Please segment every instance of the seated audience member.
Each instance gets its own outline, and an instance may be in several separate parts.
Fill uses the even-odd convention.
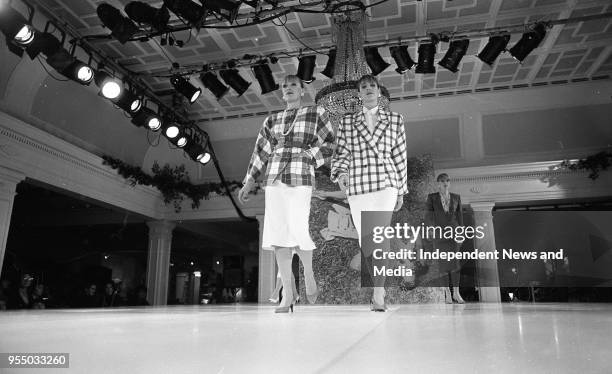
[[[102,297],[102,307],[112,307],[117,306],[119,300],[118,294],[113,282],[107,282],[105,285],[104,293]]]
[[[42,284],[37,284],[34,288],[34,289],[31,296],[32,306],[33,309],[46,309],[48,297],[47,296],[46,289],[44,285]]]
[[[101,300],[97,292],[97,287],[95,283],[88,283],[86,287],[84,288],[83,293],[80,297],[76,307],[89,308],[95,308],[101,306]]]
[[[15,307],[18,309],[27,309],[31,308],[32,304],[32,293],[31,289],[33,278],[27,273],[22,276],[20,286],[17,290],[16,299],[15,297],[16,303]]]

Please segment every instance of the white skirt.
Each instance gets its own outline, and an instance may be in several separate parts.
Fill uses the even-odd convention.
[[[262,246],[263,250],[272,250],[276,247],[298,247],[302,250],[311,250],[315,249],[315,245],[309,233],[309,221],[312,190],[312,186],[298,186],[292,187],[278,181],[275,185],[265,186],[265,209]]]
[[[398,190],[392,187],[388,187],[382,190],[374,192],[350,196],[348,198],[352,218],[359,237],[359,243],[361,246],[361,212],[366,211],[393,211],[397,202],[398,194]],[[385,224],[389,226],[390,222]]]

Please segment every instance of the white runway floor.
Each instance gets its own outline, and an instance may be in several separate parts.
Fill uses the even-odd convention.
[[[274,315],[272,306],[247,305],[154,307],[118,309],[85,309],[9,312],[0,313],[0,352],[69,352],[70,369],[0,369],[1,373],[355,373],[612,373],[612,304],[523,304],[411,305],[393,306],[385,313],[370,312],[367,306],[298,306],[294,314]]]

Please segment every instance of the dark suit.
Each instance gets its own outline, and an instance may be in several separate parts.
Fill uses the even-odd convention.
[[[440,193],[436,192],[428,195],[426,207],[426,225],[431,226],[441,226],[443,231],[446,226],[454,227],[463,226],[463,220],[461,199],[459,194],[450,193],[449,209],[447,213],[443,207]],[[458,251],[461,246],[452,239],[437,239],[433,241],[434,249],[438,248],[442,251]],[[444,273],[448,271],[453,271],[458,269],[459,265],[458,261],[440,261],[440,272]]]

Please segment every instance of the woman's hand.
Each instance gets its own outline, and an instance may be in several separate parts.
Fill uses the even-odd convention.
[[[403,205],[403,195],[398,195],[396,204],[394,210],[396,212],[400,210]]]
[[[346,195],[346,192],[348,188],[349,181],[348,174],[343,174],[339,176],[337,182],[342,192],[344,192]]]
[[[238,198],[241,203],[241,204],[245,204],[249,199],[249,196],[248,196],[254,185],[254,180],[251,178],[247,178],[246,182],[240,190],[238,194]]]

